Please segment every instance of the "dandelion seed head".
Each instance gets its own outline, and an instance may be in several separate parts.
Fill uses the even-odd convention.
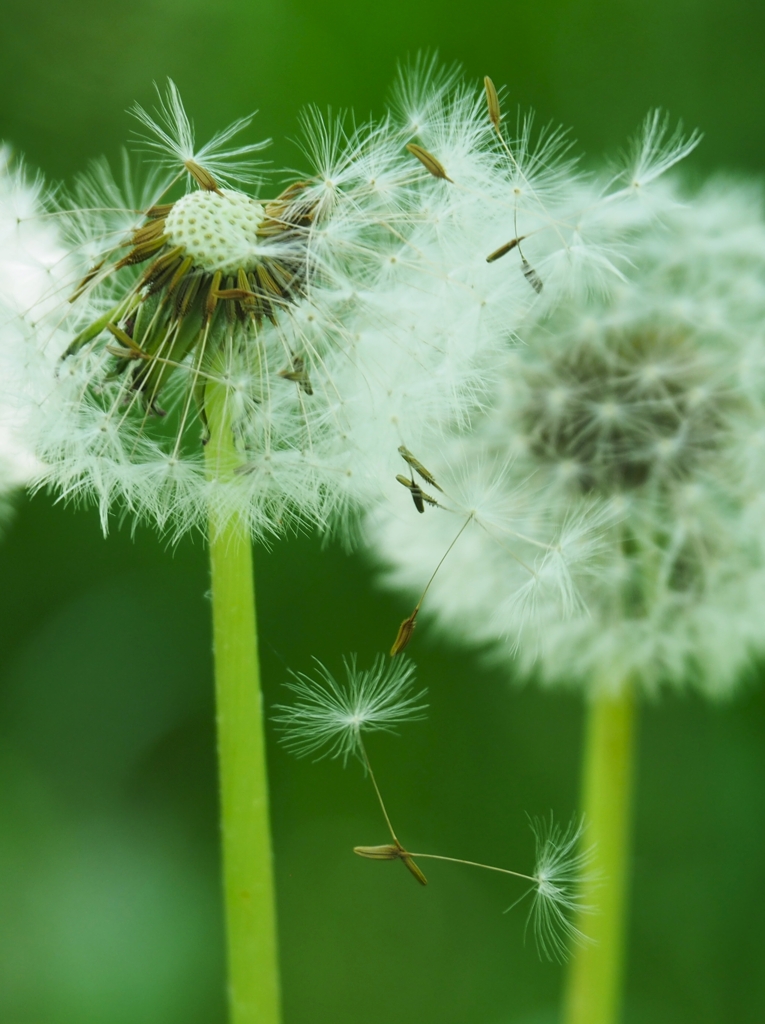
[[[424,61],[399,90],[398,109],[370,124],[306,113],[302,149],[309,166],[276,187],[255,160],[260,145],[237,142],[249,119],[237,121],[200,146],[174,84],[159,93],[157,112],[136,109],[142,132],[140,144],[155,160],[149,173],[136,176],[128,157],[119,182],[101,161],[85,172],[70,192],[33,201],[33,235],[46,224],[62,257],[44,269],[48,290],[12,313],[15,341],[9,346],[27,402],[30,445],[46,468],[42,480],[71,500],[94,500],[105,524],[113,513],[148,519],[174,535],[206,524],[211,508],[223,519],[236,514],[257,537],[311,525],[350,533],[353,517],[381,500],[386,472],[400,444],[419,438],[433,443],[472,419],[496,384],[496,370],[525,326],[550,316],[575,289],[618,284],[630,257],[623,224],[634,230],[649,216],[623,181],[597,182],[578,172],[565,133],[535,128],[526,117],[500,139],[487,113],[485,93]],[[229,420],[238,464],[228,476],[204,465],[213,406]],[[534,440],[517,431],[510,443],[520,449]],[[488,255],[513,241],[503,258],[487,263]],[[257,180],[257,196],[243,189]],[[641,192],[654,188],[650,173]]]
[[[422,608],[423,622],[429,616],[453,638],[481,646],[494,659],[513,662],[519,674],[552,684],[581,686],[590,693],[617,688],[629,678],[651,694],[664,685],[692,686],[713,697],[730,693],[763,643],[759,610],[765,597],[765,536],[760,498],[763,471],[761,438],[765,416],[765,287],[762,273],[765,237],[761,198],[750,189],[716,179],[694,195],[675,181],[653,184],[653,216],[641,220],[628,205],[608,215],[623,220],[632,265],[604,291],[583,290],[542,317],[529,316],[510,359],[495,362],[496,379],[468,418],[419,453],[440,482],[457,466],[470,465],[478,476],[504,464],[499,488],[515,515],[467,532],[439,570]],[[419,593],[453,536],[453,522],[430,515],[426,528],[402,508],[374,512],[369,530],[389,568],[389,582]],[[641,180],[651,185],[653,171],[682,152],[674,142],[666,159],[659,158],[652,119]]]

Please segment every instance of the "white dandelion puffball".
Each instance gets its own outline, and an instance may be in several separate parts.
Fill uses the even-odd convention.
[[[34,450],[44,467],[37,480],[66,497],[95,500],[105,526],[114,507],[176,533],[236,514],[256,537],[280,532],[291,524],[343,524],[349,512],[375,504],[401,444],[416,446],[460,421],[493,384],[495,365],[524,324],[549,314],[567,296],[618,279],[629,262],[623,232],[651,219],[654,180],[695,145],[676,136],[665,141],[661,119],[649,118],[629,167],[605,185],[578,172],[565,136],[553,131],[533,136],[529,119],[506,132],[495,90],[470,90],[429,65],[403,74],[395,111],[378,123],[347,130],[310,112],[304,119],[305,153],[312,170],[293,174],[278,189],[266,183],[256,156],[263,143],[236,145],[234,138],[250,121],[237,121],[200,148],[172,82],[153,116],[136,108],[153,169],[138,188],[127,158],[121,187],[101,162],[79,179],[71,195],[29,212],[26,230],[51,232],[62,255],[43,301],[3,310],[4,348]],[[230,431],[238,465],[220,473],[205,461],[212,408]]]
[[[662,684],[691,685],[712,696],[730,692],[751,657],[765,648],[762,612],[765,600],[765,228],[759,190],[715,179],[694,196],[665,181],[653,197],[654,220],[631,229],[631,270],[604,295],[577,295],[521,334],[522,344],[508,351],[491,398],[475,414],[469,429],[456,431],[437,448],[415,452],[445,493],[423,485],[442,506],[419,516],[401,487],[396,511],[377,512],[368,529],[389,569],[388,582],[419,594],[464,519],[468,524],[430,585],[421,610],[452,637],[488,648],[494,658],[516,658],[519,671],[549,683],[581,685],[590,693],[616,691],[629,680],[652,692]]]
[[[25,417],[29,411],[19,399],[28,373],[24,360],[19,360],[24,344],[24,320],[43,317],[58,304],[57,283],[71,273],[67,254],[54,223],[44,216],[45,203],[44,186],[40,179],[30,177],[8,147],[0,145],[0,335],[2,339],[0,346],[0,493],[27,483],[40,471],[40,465],[25,431]],[[27,352],[27,360],[35,361],[34,352]]]

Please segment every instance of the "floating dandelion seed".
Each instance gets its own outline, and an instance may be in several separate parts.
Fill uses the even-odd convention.
[[[558,825],[550,815],[544,819],[534,819],[532,825],[536,845],[535,858],[534,885],[525,895],[531,895],[532,901],[527,923],[531,928],[541,957],[551,960],[565,961],[572,945],[586,943],[588,938],[574,923],[583,913],[594,912],[595,908],[584,904],[582,898],[582,885],[592,858],[593,850],[582,849],[583,823],[572,822],[567,826]]]
[[[328,748],[321,756],[342,757],[344,765],[351,754],[359,757],[371,779],[393,843],[369,848],[360,855],[379,860],[400,860],[420,885],[427,885],[427,879],[399,841],[391,822],[363,742],[362,733],[377,731],[394,732],[397,724],[403,721],[423,719],[426,705],[416,704],[426,693],[411,694],[415,671],[414,665],[404,658],[391,663],[382,655],[378,656],[370,670],[358,671],[355,656],[344,662],[346,672],[346,686],[339,683],[318,660],[319,678],[293,673],[296,682],[285,684],[298,696],[295,704],[276,706],[283,714],[274,719],[282,727],[284,745],[299,757],[314,753],[324,747]]]
[[[401,860],[413,862],[413,857],[463,865],[499,873],[533,883],[505,912],[507,913],[530,895],[532,902],[527,921],[527,928],[531,928],[540,958],[562,962],[567,959],[573,945],[589,943],[589,938],[574,924],[573,919],[594,910],[582,902],[581,892],[593,851],[581,850],[582,824],[573,823],[565,827],[556,824],[551,817],[532,821],[536,847],[534,874],[530,875],[495,866],[453,857],[405,850],[394,837],[394,844],[355,847],[354,852],[365,859],[380,860]]]
[[[407,850],[395,831],[363,741],[363,732],[391,731],[399,722],[424,718],[425,705],[419,703],[425,692],[412,693],[415,668],[406,658],[387,659],[380,655],[371,670],[359,671],[354,655],[345,662],[346,681],[343,685],[317,660],[318,675],[293,673],[293,681],[286,684],[296,697],[291,705],[278,705],[275,719],[282,731],[284,745],[299,757],[321,752],[319,756],[347,759],[352,755],[358,757],[369,775],[391,839],[390,843],[355,846],[354,853],[366,859],[378,861],[400,861],[421,886],[429,884],[416,859],[424,859],[459,864],[504,874],[533,883],[520,899],[532,894],[532,904],[528,920],[535,937],[540,955],[550,959],[564,959],[570,942],[584,941],[584,937],[571,921],[572,913],[584,910],[578,888],[589,855],[578,850],[582,829],[573,825],[562,829],[551,819],[531,823],[536,842],[535,873],[526,874],[469,860]]]
[[[322,663],[317,661],[317,678],[301,673],[293,673],[294,681],[286,684],[298,699],[290,706],[280,705],[276,708],[283,713],[274,720],[282,727],[284,745],[299,757],[324,751],[319,755],[347,760],[352,754],[364,760],[361,738],[363,733],[379,731],[393,732],[400,722],[423,719],[426,705],[420,703],[426,691],[412,692],[415,675],[415,664],[403,658],[391,661],[379,655],[369,670],[358,669],[356,655],[352,655],[344,661],[346,683],[340,683]]]

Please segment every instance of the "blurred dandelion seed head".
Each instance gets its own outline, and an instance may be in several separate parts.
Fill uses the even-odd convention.
[[[661,489],[692,477],[699,464],[723,443],[726,408],[732,400],[723,380],[714,379],[687,328],[668,329],[648,323],[625,328],[605,329],[604,334],[570,336],[558,345],[560,337],[537,341],[536,360],[531,356],[524,370],[528,386],[525,405],[518,410],[523,442],[528,452],[543,465],[548,465],[573,492],[607,498],[642,488]]]
[[[621,230],[629,242],[632,265],[606,292],[581,292],[520,332],[523,343],[497,363],[497,383],[466,429],[458,426],[433,454],[420,452],[441,483],[458,474],[471,476],[499,511],[482,530],[467,531],[434,580],[423,608],[453,636],[487,646],[493,658],[504,659],[516,651],[519,670],[547,682],[584,685],[589,691],[617,689],[629,678],[651,692],[663,683],[692,684],[711,696],[730,692],[752,655],[764,647],[759,613],[765,599],[765,535],[762,492],[765,419],[765,232],[761,198],[755,190],[718,179],[691,196],[675,182],[657,182],[652,195],[653,217],[639,224],[626,215]],[[389,580],[416,590],[450,542],[451,525],[433,515],[426,530],[403,513],[377,512],[371,530],[392,570]],[[489,477],[504,465],[499,487]],[[535,555],[532,541],[548,545]]]
[[[0,144],[0,335],[2,339],[0,346],[0,488],[0,495],[28,483],[40,472],[40,463],[23,428],[23,402],[15,387],[18,370],[12,357],[23,336],[19,318],[31,310],[41,319],[51,307],[56,282],[68,269],[67,254],[61,245],[54,225],[38,217],[46,196],[46,189],[40,177],[30,176],[21,160],[15,157],[10,147]],[[1,515],[7,510],[3,502]],[[26,359],[33,361],[31,354]]]

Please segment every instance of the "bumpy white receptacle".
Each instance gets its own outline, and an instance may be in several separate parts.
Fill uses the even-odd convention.
[[[195,265],[210,273],[235,274],[240,267],[246,271],[254,269],[257,261],[255,253],[256,233],[264,218],[264,210],[261,204],[245,195],[229,190],[219,193],[204,191],[192,192],[176,202],[167,217],[165,230],[170,244],[183,246]]]

